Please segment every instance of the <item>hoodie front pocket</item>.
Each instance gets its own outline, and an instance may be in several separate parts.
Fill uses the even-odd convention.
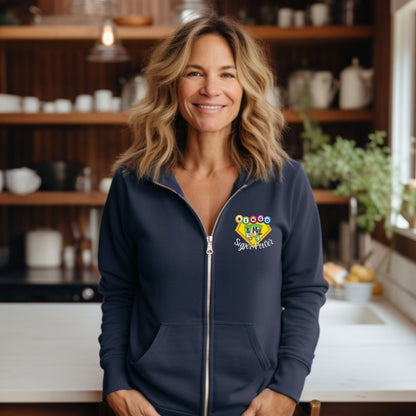
[[[270,363],[261,347],[256,334],[254,326],[249,324],[232,324],[227,323],[221,324],[217,323],[214,328],[214,333],[213,382],[213,388],[214,392],[213,403],[213,412],[236,406],[248,405],[253,398],[258,394],[269,374],[270,367]]]
[[[133,370],[133,381],[139,389],[155,406],[184,413],[199,413],[201,394],[201,374],[203,330],[201,325],[161,324],[158,332],[150,347],[138,360],[131,363]]]

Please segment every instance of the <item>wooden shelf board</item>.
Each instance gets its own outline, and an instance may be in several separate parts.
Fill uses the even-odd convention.
[[[128,118],[128,114],[124,112],[118,113],[78,113],[74,112],[61,114],[55,113],[0,113],[0,125],[20,125],[24,124],[33,125],[46,125],[50,124],[59,125],[123,125],[127,123]],[[372,110],[349,110],[329,109],[327,110],[314,110],[308,113],[308,117],[312,120],[323,122],[364,122],[371,121],[372,117]],[[297,110],[284,110],[283,113],[288,123],[301,123],[302,121]]]
[[[77,125],[112,125],[127,124],[128,114],[123,112],[116,113],[112,112],[100,113],[95,112],[85,113],[72,112],[70,113],[0,113],[0,124],[8,125],[19,124],[41,125],[45,124],[70,125],[72,124]]]
[[[326,204],[344,205],[349,203],[349,198],[334,195],[332,191],[331,190],[319,189],[314,189],[313,191],[315,198],[317,204],[325,205]]]
[[[293,27],[281,28],[274,26],[246,26],[246,29],[255,36],[267,41],[305,41],[309,42],[314,41],[337,42],[344,40],[346,41],[366,39],[373,37],[373,28],[370,26],[358,26],[350,27],[338,25],[333,25],[329,26],[315,27],[307,26],[300,28]]]
[[[372,120],[372,110],[369,109],[357,110],[325,109],[323,110],[312,110],[307,113],[309,120],[315,120],[321,122],[368,122]],[[301,123],[302,121],[298,111],[294,110],[284,110],[283,112],[285,119],[288,123]]]
[[[108,194],[98,191],[93,191],[88,193],[72,191],[40,191],[25,195],[18,195],[7,192],[0,192],[0,206],[104,206]],[[313,190],[317,204],[348,204],[348,199],[347,198],[335,196],[330,190],[319,190]]]
[[[87,192],[65,191],[38,191],[33,193],[25,195],[19,195],[8,192],[4,192],[0,193],[0,206],[104,206],[108,194],[98,191]]]
[[[334,41],[372,38],[374,29],[370,26],[333,26],[313,27],[309,26],[298,28],[293,27],[289,28],[280,28],[276,26],[246,26],[246,29],[255,36],[268,41]],[[79,25],[75,26],[67,25],[61,25],[57,26],[53,25],[37,26],[23,25],[21,26],[2,26],[0,29],[0,40],[19,41],[28,41],[41,40],[48,41],[95,40],[99,35],[97,26],[93,25]],[[156,40],[165,38],[174,31],[174,26],[145,26],[141,27],[118,27],[120,39],[125,40]]]

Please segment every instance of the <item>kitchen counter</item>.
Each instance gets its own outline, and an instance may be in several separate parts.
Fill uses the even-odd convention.
[[[2,303],[0,309],[0,403],[99,402],[101,398],[101,387],[102,373],[98,361],[98,337],[100,329],[100,305],[96,303],[87,304],[73,303],[40,304],[36,303]],[[329,299],[321,314],[321,334],[311,375],[307,379],[302,400],[307,401],[315,399],[325,402],[416,402],[416,326],[384,301],[356,307],[343,301]]]

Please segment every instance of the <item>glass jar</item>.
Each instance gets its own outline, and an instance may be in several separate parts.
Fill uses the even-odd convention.
[[[183,0],[173,8],[173,23],[176,25],[182,24],[190,21],[202,16],[204,14],[209,11],[208,5],[202,0]]]

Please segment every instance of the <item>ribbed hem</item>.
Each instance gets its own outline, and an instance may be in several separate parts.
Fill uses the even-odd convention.
[[[129,385],[125,368],[125,361],[124,357],[117,357],[109,360],[103,363],[102,364],[104,370],[103,387],[103,400],[105,400],[105,397],[110,393],[114,391],[121,390],[132,390],[133,388]]]
[[[309,373],[308,367],[300,361],[296,359],[288,357],[282,357],[274,376],[273,381],[268,387],[268,388],[285,395],[291,398],[297,402],[300,400],[306,377]]]

